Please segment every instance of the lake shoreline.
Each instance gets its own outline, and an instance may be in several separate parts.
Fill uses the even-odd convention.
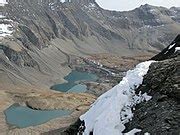
[[[97,75],[92,73],[82,71],[72,70],[73,71],[63,78],[67,81],[66,83],[58,84],[52,86],[49,88],[56,91],[65,92],[72,92],[77,93],[86,92],[86,87],[88,87],[84,84],[81,83],[84,81],[92,81],[96,82],[98,79]],[[78,86],[80,87],[77,87]]]

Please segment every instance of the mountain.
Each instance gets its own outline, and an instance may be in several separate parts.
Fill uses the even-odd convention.
[[[153,134],[179,134],[180,130],[180,124],[179,106],[180,100],[179,77],[180,47],[180,35],[178,35],[172,43],[166,48],[161,52],[148,61],[138,64],[133,70],[129,70],[126,75],[119,84],[98,98],[88,111],[83,115],[80,118],[75,124],[65,131],[67,133],[74,133],[74,134],[78,132],[86,134],[92,134],[96,135],[101,134],[111,134],[115,135],[124,134],[134,134],[134,133],[142,135],[146,133]]]
[[[2,30],[0,30],[0,70],[1,68],[0,77],[1,87],[5,87],[11,85],[37,85],[41,87],[48,87],[55,83],[64,81],[62,78],[70,72],[69,64],[73,58],[88,56],[94,54],[99,54],[103,53],[112,54],[116,54],[122,56],[129,56],[133,57],[137,55],[142,55],[144,54],[153,55],[163,49],[180,31],[180,21],[179,16],[180,12],[179,8],[174,7],[169,9],[162,7],[157,7],[149,5],[144,5],[131,11],[122,12],[110,11],[102,9],[94,0],[75,0],[67,1],[63,3],[56,0],[30,0],[17,0],[19,1],[9,0],[8,3],[0,7],[0,26]]]
[[[113,71],[119,72],[123,74],[133,65],[147,58],[147,56],[153,56],[158,53],[153,59],[160,62],[146,62],[142,63],[129,73],[124,79],[130,80],[124,86],[129,84],[125,98],[130,101],[134,91],[129,91],[136,85],[140,85],[137,91],[142,90],[143,94],[138,97],[142,103],[138,104],[133,113],[127,105],[124,114],[129,111],[127,121],[131,118],[133,119],[132,123],[121,124],[129,124],[124,132],[128,132],[135,128],[141,129],[143,134],[146,130],[150,132],[151,130],[146,122],[151,122],[152,126],[154,122],[149,120],[145,113],[141,114],[142,110],[148,109],[148,102],[153,109],[147,115],[152,116],[151,120],[155,117],[154,113],[158,114],[159,110],[154,109],[158,100],[161,111],[165,105],[166,109],[162,112],[167,114],[170,119],[164,120],[163,116],[158,123],[157,127],[162,124],[168,124],[162,128],[167,128],[168,133],[174,132],[179,122],[178,109],[178,82],[178,62],[179,56],[178,52],[179,48],[179,37],[167,47],[168,43],[180,32],[180,19],[179,17],[180,11],[178,7],[173,7],[169,9],[162,7],[157,7],[149,5],[144,5],[131,11],[122,12],[110,11],[102,9],[94,0],[67,0],[63,3],[58,0],[9,0],[3,3],[0,3],[0,104],[0,134],[45,134],[58,133],[71,124],[83,113],[87,110],[97,97],[91,94],[85,93],[66,93],[58,92],[48,89],[53,85],[65,82],[64,77],[72,71],[73,63],[78,62],[81,64],[82,59],[88,60],[96,66],[94,59],[102,60],[104,67],[100,67],[107,72],[106,67]],[[13,104],[18,104],[24,107],[28,107],[37,111],[61,109],[73,111],[73,113],[66,117],[51,120],[41,125],[24,128],[18,128],[7,123],[4,111]],[[109,86],[94,83],[92,88],[99,87],[100,91],[90,92],[102,94]],[[76,131],[81,123],[81,131],[86,123],[86,118],[84,122],[78,121]],[[115,97],[117,91],[110,93],[103,98],[104,100],[112,95]],[[121,79],[117,77],[116,80],[111,79],[113,85]],[[141,122],[138,117],[144,116],[145,121]],[[138,102],[127,102],[133,106]],[[172,112],[167,108],[172,104]],[[157,128],[153,127],[152,133],[158,130]],[[143,74],[137,74],[143,70]],[[159,53],[164,48],[164,52]],[[156,89],[158,94],[156,99]],[[122,97],[121,92],[118,97]],[[142,101],[149,100],[147,103]],[[112,97],[110,101],[114,101]],[[117,97],[115,101],[119,101]],[[134,112],[134,117],[131,116]]]

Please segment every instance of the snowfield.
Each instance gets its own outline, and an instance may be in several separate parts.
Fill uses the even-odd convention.
[[[141,63],[137,65],[135,69],[131,70],[128,71],[126,75],[119,84],[114,87],[110,90],[98,98],[94,104],[92,104],[92,106],[89,111],[88,111],[83,115],[79,118],[83,121],[84,119],[86,129],[85,130],[84,135],[89,135],[89,133],[93,131],[93,135],[122,135],[122,132],[125,128],[124,124],[128,122],[132,119],[133,115],[132,110],[135,105],[140,103],[144,101],[148,101],[152,98],[145,93],[143,94],[139,93],[138,95],[135,94],[135,90],[143,81],[143,76],[146,75],[149,69],[150,64],[155,61],[147,61]],[[133,129],[133,130],[126,134],[130,135],[140,131],[142,130],[137,129]]]

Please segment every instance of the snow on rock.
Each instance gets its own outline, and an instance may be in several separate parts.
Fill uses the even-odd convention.
[[[167,54],[171,48],[172,49],[176,44],[176,43],[172,44],[168,47],[168,48],[166,52],[163,53],[166,54]]]
[[[9,36],[13,33],[13,30],[11,30],[12,28],[13,27],[9,24],[0,24],[0,37],[4,37]]]
[[[95,8],[97,6],[93,3],[90,3],[89,6],[89,8]]]
[[[96,5],[93,3],[89,3],[89,5],[84,5],[85,10],[88,10],[88,12],[91,12],[95,10],[96,9]]]
[[[5,6],[3,5],[8,4],[7,1],[8,0],[0,0],[0,6]]]
[[[11,36],[11,35],[13,32],[13,21],[5,18],[7,17],[3,15],[1,11],[0,13],[0,39],[2,39],[2,38],[7,36]],[[5,6],[3,5],[8,4],[7,0],[0,0],[0,6]]]
[[[175,49],[175,53],[177,51],[180,51],[180,47],[176,47]]]
[[[0,14],[1,12],[0,17],[0,39],[2,39],[2,38],[7,36],[11,36],[11,35],[13,32],[13,21],[9,19],[6,19],[6,16],[3,15],[1,11]],[[8,4],[7,0],[0,0],[0,6],[5,6],[3,5]]]
[[[149,135],[151,134],[147,132],[145,133],[143,134],[145,135]]]
[[[125,135],[135,135],[137,133],[143,131],[140,129],[134,129],[130,131],[129,132],[124,134]]]
[[[173,48],[176,44],[175,42],[174,44],[170,45],[168,49],[169,49]]]
[[[5,18],[5,16],[0,14],[0,19]]]
[[[121,135],[123,130],[125,129],[125,128],[124,124],[128,122],[132,119],[133,115],[132,110],[133,106],[143,101],[149,101],[151,97],[146,94],[147,93],[143,94],[139,93],[138,95],[135,94],[135,90],[143,81],[143,77],[147,72],[149,68],[150,64],[154,61],[148,61],[138,64],[134,70],[129,70],[126,75],[119,84],[114,87],[110,90],[98,98],[97,101],[93,104],[89,111],[88,111],[83,115],[79,118],[83,121],[84,119],[85,124],[85,128],[84,135],[89,135],[89,133],[93,131],[93,135]]]

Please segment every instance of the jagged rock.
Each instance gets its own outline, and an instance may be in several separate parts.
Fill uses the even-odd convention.
[[[136,91],[138,94],[141,90],[142,93],[147,92],[149,96],[150,95],[153,97],[150,101],[137,105],[135,110],[133,120],[126,124],[126,130],[123,132],[126,132],[134,128],[138,128],[143,130],[143,131],[137,134],[142,134],[142,135],[147,132],[151,134],[158,134],[162,135],[167,134],[179,134],[180,132],[180,117],[179,113],[180,105],[180,88],[179,90],[180,83],[179,79],[180,75],[180,56],[178,53],[174,52],[175,48],[175,47],[179,46],[179,40],[180,42],[179,34],[170,46],[174,44],[174,46],[170,49],[169,50],[169,46],[166,48],[160,53],[151,59],[159,60],[163,60],[162,61],[156,62],[151,65],[149,70],[147,74],[144,78],[143,83]],[[167,50],[169,52],[165,54],[164,54]]]

